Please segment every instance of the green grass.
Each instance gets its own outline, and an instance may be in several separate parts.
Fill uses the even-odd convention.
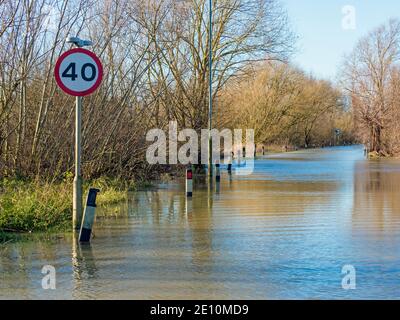
[[[2,244],[10,242],[20,241],[21,239],[21,238],[19,234],[15,234],[7,232],[0,231],[0,244]]]
[[[114,204],[122,201],[126,199],[128,191],[136,190],[136,186],[134,182],[128,181],[123,181],[116,179],[105,178],[101,178],[93,181],[89,184],[85,185],[85,189],[88,189],[90,184],[90,187],[94,187],[100,189],[100,192],[97,197],[97,206],[105,206]]]
[[[52,184],[12,179],[4,179],[0,181],[0,243],[17,240],[20,234],[42,233],[55,232],[62,232],[70,230],[72,221],[72,181],[67,179],[61,183],[56,183]],[[97,199],[98,206],[108,206],[125,200],[127,196],[127,192],[136,190],[137,186],[134,182],[107,178],[100,178],[84,184],[84,198],[90,186],[101,190]]]
[[[0,197],[0,230],[4,232],[39,232],[46,231],[50,229],[56,229],[65,230],[70,224],[72,213],[72,204],[70,199],[71,189],[68,184],[62,184],[56,185],[32,183],[27,182],[3,181],[1,185],[2,191]]]

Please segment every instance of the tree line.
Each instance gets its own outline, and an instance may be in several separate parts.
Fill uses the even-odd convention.
[[[53,72],[56,59],[70,47],[64,41],[69,34],[92,40],[94,44],[92,49],[101,59],[105,70],[103,84],[96,93],[84,99],[83,118],[83,171],[87,178],[105,175],[118,176],[146,176],[152,169],[145,161],[146,133],[151,128],[165,128],[170,120],[177,120],[180,127],[204,128],[207,122],[209,36],[207,0],[176,1],[172,0],[121,0],[98,1],[88,0],[0,0],[0,124],[1,176],[11,176],[59,178],[73,168],[74,100],[62,93],[55,83]],[[214,67],[212,73],[215,99],[230,78],[234,76],[249,62],[265,59],[287,59],[292,50],[293,36],[288,26],[286,13],[276,0],[218,0],[213,2],[213,29],[212,48]]]
[[[66,36],[71,35],[92,40],[94,44],[92,49],[101,59],[105,70],[103,84],[96,93],[84,99],[83,118],[83,172],[88,179],[104,175],[129,177],[146,176],[153,169],[145,162],[146,132],[153,128],[165,128],[171,120],[176,120],[181,128],[188,127],[198,130],[207,127],[208,107],[208,56],[209,49],[208,0],[177,1],[173,0],[104,0],[0,0],[0,175],[5,176],[40,177],[58,180],[73,169],[74,99],[65,95],[56,85],[53,72],[56,59],[71,46],[65,43]],[[263,60],[287,60],[293,50],[294,36],[289,27],[286,13],[276,0],[215,0],[213,4],[213,36],[211,44],[214,67],[212,73],[215,101],[230,79],[239,75],[248,63]]]
[[[340,89],[329,81],[317,79],[292,66],[287,63],[261,63],[249,69],[247,75],[234,82],[221,93],[221,109],[219,115],[221,126],[237,128],[253,128],[255,132],[255,140],[258,145],[280,145],[288,147],[302,148],[334,146],[340,144],[349,144],[355,142],[353,132],[352,117],[344,96]]]
[[[292,31],[287,14],[278,0],[213,0],[213,37],[210,43],[208,21],[209,9],[207,0],[106,0],[0,0],[0,176],[38,177],[53,180],[60,179],[73,169],[74,99],[64,94],[56,85],[53,73],[56,59],[71,46],[64,42],[69,34],[92,40],[94,45],[91,49],[101,58],[105,72],[102,86],[92,95],[84,99],[83,118],[83,171],[87,179],[108,176],[144,178],[155,170],[145,161],[146,133],[153,128],[166,129],[170,121],[178,121],[178,128],[192,128],[199,131],[208,127],[208,101],[209,53],[211,48],[213,61],[212,75],[215,126],[221,128],[255,128],[257,143],[293,145],[303,147],[332,145],[337,142],[334,135],[335,129],[341,129],[341,142],[353,142],[355,133],[363,141],[372,134],[371,147],[380,150],[392,149],[397,131],[389,126],[396,123],[394,113],[399,75],[394,56],[398,30],[395,22],[375,33],[377,40],[382,33],[390,49],[380,47],[374,58],[379,65],[369,71],[372,77],[377,70],[384,73],[374,82],[358,75],[370,66],[368,59],[360,60],[358,54],[368,54],[372,47],[360,45],[354,54],[354,63],[346,67],[350,105],[341,90],[329,81],[317,79],[292,66],[289,61],[295,50],[296,36]]]

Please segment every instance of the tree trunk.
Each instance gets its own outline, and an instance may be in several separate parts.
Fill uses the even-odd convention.
[[[381,151],[381,133],[382,129],[381,126],[377,125],[373,125],[371,135],[371,152],[375,152],[380,153]]]

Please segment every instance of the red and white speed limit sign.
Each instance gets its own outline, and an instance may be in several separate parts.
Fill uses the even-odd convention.
[[[103,67],[98,57],[92,52],[88,50],[80,48],[76,48],[65,52],[58,60],[55,67],[55,75],[56,81],[60,88],[69,95],[81,97],[84,96],[89,95],[97,89],[101,83],[103,75]]]

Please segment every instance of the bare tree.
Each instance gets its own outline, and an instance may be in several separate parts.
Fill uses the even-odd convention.
[[[149,74],[149,82],[152,86],[152,94],[165,101],[159,103],[159,112],[166,115],[167,119],[173,118],[177,120],[180,126],[199,129],[207,127],[208,105],[207,99],[208,95],[209,50],[208,1],[202,0],[177,2],[165,0],[150,3],[144,9],[143,25],[155,41],[154,48],[158,53],[157,63],[153,65]],[[289,28],[286,15],[276,0],[259,0],[255,1],[235,0],[217,1],[212,9],[214,17],[212,47],[214,68],[213,73],[214,99],[219,95],[220,91],[231,77],[240,75],[248,63],[252,61],[272,59],[286,59],[291,52],[293,43],[293,36]],[[161,23],[162,27],[157,26]]]
[[[391,20],[390,22],[377,28],[359,42],[351,55],[347,57],[344,66],[344,78],[346,88],[352,99],[352,106],[354,110],[355,120],[359,128],[360,135],[364,142],[370,144],[370,150],[380,153],[391,152],[385,148],[383,140],[382,142],[383,131],[387,129],[391,122],[391,111],[394,107],[391,92],[393,79],[393,70],[399,62],[400,54],[399,48],[400,40],[400,22],[397,20]]]
[[[0,174],[59,179],[73,168],[74,101],[57,87],[53,74],[56,59],[70,47],[64,43],[68,35],[90,38],[95,44],[92,49],[102,60],[105,72],[102,86],[92,95],[84,99],[83,118],[83,171],[87,178],[108,175],[129,177],[147,175],[149,168],[144,157],[146,145],[145,136],[149,128],[165,126],[169,120],[177,120],[181,126],[199,129],[206,127],[208,110],[208,9],[206,0],[177,1],[169,0],[106,0],[0,0]],[[288,26],[286,14],[276,0],[215,0],[212,49],[214,62],[213,79],[215,102],[230,79],[241,75],[249,62],[268,59],[285,60],[292,52],[293,37]]]

